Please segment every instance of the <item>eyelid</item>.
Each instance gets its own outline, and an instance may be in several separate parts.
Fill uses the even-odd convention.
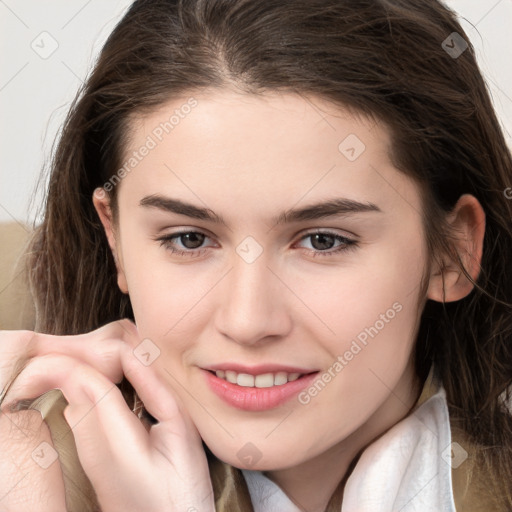
[[[307,228],[295,235],[293,239],[301,240],[307,236],[319,233],[322,234],[328,234],[334,236],[338,236],[356,242],[358,241],[359,237],[355,234],[346,230],[341,230],[342,234],[335,230],[339,228]],[[198,233],[203,235],[211,239],[216,238],[210,234],[209,231],[202,228],[188,227],[179,228],[179,231],[158,235],[153,238],[155,240],[167,239],[175,237],[177,238],[181,235],[192,233]]]
[[[299,237],[296,244],[316,234],[321,234],[334,237],[338,241],[342,243],[337,247],[324,250],[319,250],[303,248],[311,257],[333,257],[347,251],[355,249],[359,246],[359,241],[357,236],[353,234],[346,236],[338,233],[329,228],[315,228],[306,230],[297,236]],[[172,254],[192,258],[200,256],[212,245],[193,249],[184,249],[173,247],[172,240],[186,234],[195,233],[200,234],[210,239],[214,238],[204,231],[206,230],[191,228],[182,228],[178,231],[155,237],[154,240],[160,242],[160,245]]]
[[[168,232],[167,232],[165,227],[155,235],[151,237],[155,240],[158,240],[162,238],[169,238],[192,233],[196,233],[201,234],[211,239],[215,239],[215,235],[214,235],[208,230],[203,228],[199,228],[190,226],[180,226],[182,227],[173,228],[177,230]]]
[[[346,230],[338,228],[307,228],[297,236],[301,239],[306,236],[319,233],[322,234],[328,234],[334,236],[339,236],[350,240],[355,242],[359,241],[359,237],[356,234]]]
[[[179,239],[180,236],[188,234],[195,233],[202,235],[211,240],[214,238],[204,230],[195,228],[181,228],[180,230],[175,232],[167,233],[153,237],[153,240],[158,241],[163,245],[167,243],[174,239]],[[196,248],[198,249],[177,249],[185,252],[194,253],[212,246],[211,246]]]
[[[333,237],[336,241],[341,242],[339,245],[329,249],[324,250],[304,249],[314,257],[326,257],[338,255],[349,250],[357,248],[359,244],[357,237],[349,237],[332,231],[328,229],[317,229],[312,231],[308,231],[303,234],[296,243],[299,243],[316,234],[320,234]]]

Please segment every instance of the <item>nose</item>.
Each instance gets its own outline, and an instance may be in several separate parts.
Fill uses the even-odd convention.
[[[220,304],[216,311],[215,322],[216,329],[223,335],[240,344],[249,345],[261,344],[285,336],[292,329],[292,320],[288,306],[289,297],[286,289],[282,282],[276,275],[276,271],[270,269],[263,253],[257,260],[250,263],[235,255],[232,268],[225,277],[219,290],[219,298]]]

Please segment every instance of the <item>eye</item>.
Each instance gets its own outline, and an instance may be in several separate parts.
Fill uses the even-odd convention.
[[[172,253],[182,256],[195,257],[199,256],[204,253],[207,249],[214,245],[203,246],[203,243],[209,238],[206,234],[196,231],[184,231],[156,238],[155,240],[160,242],[160,245],[164,247]],[[315,257],[319,256],[326,257],[338,254],[357,247],[357,241],[338,234],[326,231],[317,230],[317,231],[308,233],[301,238],[300,241],[310,239],[312,248],[307,250]]]
[[[156,241],[160,241],[160,244],[172,253],[187,256],[198,256],[204,252],[208,247],[201,247],[205,240],[209,238],[206,234],[196,231],[183,231],[170,235],[166,235],[155,239]]]
[[[354,250],[357,246],[357,242],[354,240],[332,232],[318,230],[318,231],[308,233],[301,238],[301,241],[308,239],[310,239],[312,248],[308,251],[313,253],[313,257],[320,256],[331,256],[349,250]]]

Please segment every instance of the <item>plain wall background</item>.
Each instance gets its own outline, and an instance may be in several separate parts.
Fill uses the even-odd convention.
[[[0,80],[0,222],[18,221],[30,223],[36,218],[37,209],[42,199],[40,195],[32,197],[44,161],[48,158],[50,149],[76,91],[92,65],[96,54],[112,29],[130,4],[131,0],[0,0],[0,37],[2,58]],[[449,0],[445,3],[458,13],[463,27],[477,51],[477,57],[490,88],[495,106],[509,142],[512,147],[512,35],[512,0]]]

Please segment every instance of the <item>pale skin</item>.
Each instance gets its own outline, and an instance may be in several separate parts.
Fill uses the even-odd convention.
[[[419,190],[414,181],[393,167],[389,157],[389,131],[382,123],[354,115],[319,98],[272,94],[259,98],[225,90],[193,95],[198,104],[123,179],[118,186],[119,224],[114,224],[107,194],[97,194],[92,198],[117,263],[119,288],[130,295],[136,326],[109,327],[75,338],[77,343],[38,334],[36,354],[65,354],[39,358],[21,375],[8,400],[36,396],[45,390],[60,387],[70,402],[65,418],[71,422],[81,415],[70,399],[84,404],[83,393],[96,396],[127,374],[149,411],[164,424],[160,432],[145,432],[119,396],[104,403],[119,410],[119,417],[109,424],[101,441],[83,441],[108,415],[102,408],[74,433],[88,477],[99,485],[108,473],[129,474],[135,460],[104,461],[104,465],[90,464],[95,450],[101,452],[124,432],[141,444],[138,466],[151,472],[154,493],[172,492],[177,485],[167,482],[174,466],[180,474],[200,474],[186,492],[206,494],[210,491],[206,462],[200,454],[201,437],[218,458],[239,468],[265,471],[302,510],[321,512],[358,452],[410,412],[423,386],[414,372],[411,356],[421,313],[426,300],[457,301],[472,291],[472,284],[445,254],[443,272],[436,261],[428,269]],[[303,405],[296,398],[265,412],[242,411],[225,403],[207,388],[200,367],[228,362],[247,364],[282,363],[326,372],[359,334],[382,317],[395,303],[402,308],[319,394]],[[473,280],[478,276],[486,217],[475,197],[464,194],[448,218],[458,235],[456,248]],[[271,219],[285,211],[340,198],[375,205],[376,209],[275,224]],[[141,148],[154,129],[189,99],[183,96],[132,122],[126,158]],[[157,194],[204,208],[224,219],[225,225],[139,204],[143,198]],[[160,349],[160,356],[147,368],[134,359],[131,349],[147,337]],[[351,162],[338,146],[351,133],[365,145],[364,151]],[[126,489],[103,488],[104,511],[117,510],[109,492],[135,499],[130,487],[137,486],[125,478]],[[249,264],[235,249],[250,235],[263,252]],[[200,233],[199,248],[186,248],[187,238],[176,237],[165,246],[155,239],[183,231]],[[236,453],[250,441],[262,455],[255,464],[247,465]],[[312,235],[317,231],[333,236],[327,249],[320,248]],[[164,457],[152,467],[156,439],[166,447]],[[3,332],[1,348],[21,337],[19,332]],[[179,453],[171,432],[175,426],[180,442],[189,445]],[[109,347],[109,365],[96,357]],[[422,276],[428,279],[426,295],[420,296]],[[84,372],[70,379],[77,363]],[[207,500],[199,510],[213,510]],[[188,253],[174,254],[169,246]],[[346,238],[356,243],[345,247]]]

